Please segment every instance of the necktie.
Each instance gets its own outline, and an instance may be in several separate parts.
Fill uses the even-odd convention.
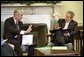
[[[19,22],[16,22],[16,26],[17,30],[20,30],[18,23]],[[17,38],[16,36],[18,42],[19,40],[20,42],[20,34],[17,34]]]
[[[20,30],[19,27],[18,22],[16,22],[16,27],[19,31]]]

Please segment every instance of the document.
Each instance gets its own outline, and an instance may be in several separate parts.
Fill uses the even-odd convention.
[[[52,50],[67,50],[67,46],[54,46],[53,45]]]
[[[33,35],[32,34],[30,35],[23,35],[22,38],[22,45],[32,45],[33,43]]]

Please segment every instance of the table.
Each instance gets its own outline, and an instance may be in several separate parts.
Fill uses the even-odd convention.
[[[76,52],[71,50],[52,50],[51,47],[44,47],[40,48],[36,48],[34,54],[34,56],[79,56],[79,53]]]

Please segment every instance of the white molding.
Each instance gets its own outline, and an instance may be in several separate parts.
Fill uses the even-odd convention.
[[[25,4],[15,3],[13,4],[1,4],[1,7],[6,7],[17,6],[28,6]]]

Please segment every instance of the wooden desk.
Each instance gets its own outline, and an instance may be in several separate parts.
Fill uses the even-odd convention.
[[[35,49],[34,56],[79,56],[79,53],[69,50],[52,50],[51,47],[48,47],[48,50],[47,48],[43,49]]]
[[[71,50],[51,50],[51,55],[54,56],[79,56],[79,53],[75,52]]]

